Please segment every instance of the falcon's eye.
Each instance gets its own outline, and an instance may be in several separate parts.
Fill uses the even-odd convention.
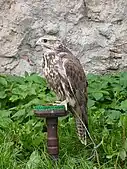
[[[47,39],[44,39],[44,43],[48,42],[47,41]]]
[[[59,48],[62,48],[63,47],[61,43],[59,46]]]

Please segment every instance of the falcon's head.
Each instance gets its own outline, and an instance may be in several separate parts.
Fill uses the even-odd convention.
[[[56,38],[58,37],[52,36],[46,35],[48,36],[40,37],[36,43],[36,45],[39,45],[43,47],[43,49],[56,50],[58,50],[63,46],[60,40],[58,39]]]

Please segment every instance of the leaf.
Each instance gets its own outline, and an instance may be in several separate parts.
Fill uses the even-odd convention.
[[[10,83],[13,84],[11,83],[16,84],[23,84],[24,82],[24,77],[13,75],[8,75],[7,74],[6,79],[8,82],[9,83]]]
[[[119,119],[121,114],[121,112],[116,110],[110,110],[111,114],[108,115],[109,118],[113,120],[115,119]]]
[[[94,92],[96,93],[92,93],[93,97],[97,100],[100,100],[103,96],[104,95],[100,92]]]
[[[7,127],[8,129],[9,124],[13,121],[9,118],[3,117],[4,118],[0,118],[0,127],[6,128]]]
[[[127,153],[127,137],[124,143],[124,146],[123,146]]]
[[[27,97],[28,93],[27,92],[23,92],[19,95],[19,99],[23,100],[24,99]]]
[[[36,151],[32,152],[32,153],[28,162],[27,161],[26,169],[34,169],[38,168],[41,160],[40,156],[38,152],[39,151]]]
[[[15,117],[20,117],[26,114],[25,109],[24,109],[17,111],[12,117],[12,118]]]
[[[26,117],[31,116],[35,115],[34,114],[34,111],[33,110],[29,110]]]
[[[47,85],[46,84],[46,80],[43,78],[35,74],[34,74],[30,76],[26,76],[25,80],[29,82],[33,82],[41,84],[43,86]]]
[[[126,157],[126,152],[123,148],[119,153],[120,158],[124,161]]]
[[[26,70],[25,73],[25,77],[29,76],[29,74]]]
[[[0,110],[0,118],[3,117],[9,117],[11,113],[11,111],[7,110]]]
[[[127,85],[127,73],[126,72],[122,72],[120,78],[120,84],[122,84],[125,88]]]
[[[122,100],[120,108],[124,110],[125,112],[127,109],[127,100],[123,101]]]
[[[2,99],[6,98],[7,95],[6,95],[5,91],[0,91],[0,99]]]
[[[94,106],[95,102],[94,100],[88,99],[88,106],[89,108],[93,106]]]
[[[90,80],[93,81],[97,81],[99,76],[97,75],[93,75],[95,74],[88,73],[87,78],[90,82]]]
[[[5,78],[1,77],[0,78],[0,84],[6,87],[7,86],[7,82]]]
[[[109,92],[104,90],[100,92],[103,92],[101,93],[107,96],[109,96]]]
[[[17,101],[18,99],[19,101],[19,96],[17,95],[12,95],[9,100],[13,102]]]
[[[19,87],[21,90],[22,91],[26,91],[28,86],[25,84],[23,85],[19,85]]]
[[[112,159],[113,155],[107,155],[106,158],[108,159]]]
[[[38,105],[44,103],[42,101],[37,98],[35,98],[29,102],[23,106],[25,106],[25,108],[27,108],[33,105]]]
[[[14,88],[12,90],[12,94],[16,94],[17,95],[21,93],[21,89],[20,91],[19,87]]]
[[[119,128],[121,126],[125,128],[126,126],[127,128],[127,115],[125,114],[124,114],[120,116],[120,119],[118,124]]]
[[[113,157],[118,155],[117,151],[116,153],[114,153],[111,155],[107,155],[106,158],[108,159],[112,159]]]
[[[29,91],[28,95],[30,96],[31,95],[36,95],[36,93],[35,88],[31,88]]]

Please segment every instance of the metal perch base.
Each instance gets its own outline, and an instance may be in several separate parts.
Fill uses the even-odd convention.
[[[42,118],[46,118],[47,132],[47,147],[48,153],[52,158],[52,159],[56,160],[58,159],[59,151],[59,144],[57,128],[58,124],[58,117],[66,116],[67,114],[66,110],[65,112],[65,108],[63,105],[60,105],[56,106],[36,106],[34,110],[35,115]]]

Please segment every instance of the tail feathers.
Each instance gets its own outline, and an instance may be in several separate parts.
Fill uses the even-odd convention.
[[[79,118],[76,117],[75,121],[76,119],[76,122],[77,134],[79,138],[79,139],[81,142],[81,143],[86,145],[87,144],[86,135],[87,135],[86,130]]]
[[[88,124],[87,115],[87,111],[83,110],[83,112],[80,111],[82,110],[78,111],[80,110],[76,111],[77,113],[75,115],[76,126],[77,130],[77,134],[79,138],[79,139],[81,142],[81,143],[86,145],[87,143],[87,136]]]

